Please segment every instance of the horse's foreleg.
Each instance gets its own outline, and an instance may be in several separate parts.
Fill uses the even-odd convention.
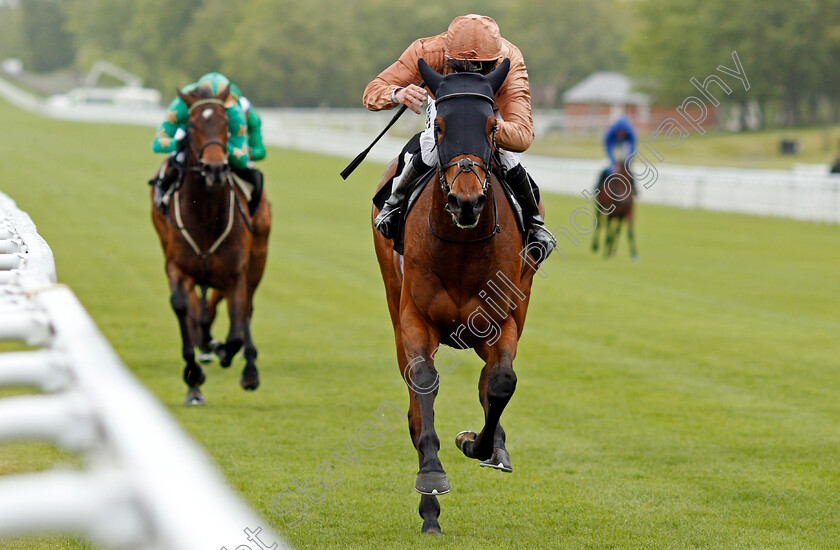
[[[628,242],[630,250],[631,259],[634,261],[639,261],[639,256],[637,252],[634,233],[634,218],[632,210],[628,218],[627,228],[628,238]]]
[[[190,305],[190,293],[194,291],[194,282],[186,277],[173,263],[167,266],[170,282],[170,302],[178,320],[182,338],[182,356],[186,364],[183,373],[183,379],[190,388],[186,399],[186,404],[200,404],[205,401],[198,387],[205,382],[205,374],[202,368],[196,363],[194,345],[191,338],[189,313]]]
[[[440,506],[435,496],[423,494],[420,500],[418,511],[423,521],[421,532],[425,534],[441,534],[441,528],[438,520],[440,513]],[[424,462],[424,455],[419,444],[422,427],[421,410],[414,391],[409,383],[408,388],[409,398],[408,421],[410,436],[418,454],[419,465],[422,469]],[[395,324],[395,335],[398,364],[402,374],[407,381],[406,367],[408,363],[402,341],[402,333],[399,322],[399,312],[391,317]]]
[[[618,241],[623,223],[623,217],[619,217],[615,226],[615,231],[612,237],[611,241],[611,245],[609,251],[610,256],[614,255],[616,248],[617,250]]]
[[[597,252],[599,247],[600,233],[601,230],[602,216],[599,210],[596,207],[594,214],[596,219],[596,223],[593,235],[592,246],[592,252]]]
[[[431,357],[433,351],[439,342],[439,338],[423,320],[413,303],[409,303],[403,310],[400,317],[401,334],[406,360],[403,370],[403,376],[416,403],[420,422],[419,433],[412,433],[420,462],[420,466],[415,485],[417,492],[425,495],[446,494],[451,488],[446,474],[438,457],[440,442],[434,427],[434,401],[438,391],[439,377]],[[410,412],[410,428],[414,428]],[[418,420],[414,412],[414,423]]]
[[[500,417],[515,390],[517,379],[512,363],[515,356],[518,338],[518,329],[515,321],[511,317],[502,324],[501,336],[493,345],[483,344],[476,348],[477,353],[486,361],[479,380],[479,399],[485,411],[485,424],[480,433],[462,432],[456,436],[456,443],[466,456],[484,461],[492,459],[495,455],[502,465],[500,469],[511,471],[509,459],[505,460],[507,454],[504,447],[505,434],[500,425]],[[499,467],[496,463],[492,467]]]
[[[244,341],[248,307],[247,304],[247,298],[246,283],[244,274],[240,274],[237,279],[232,289],[226,293],[227,302],[230,325],[229,332],[225,344],[217,346],[216,352],[219,357],[220,363],[222,367],[228,367],[231,365],[233,358],[241,348]]]

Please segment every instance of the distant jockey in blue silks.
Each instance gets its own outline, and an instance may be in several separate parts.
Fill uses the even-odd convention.
[[[607,131],[604,138],[604,145],[608,156],[609,164],[603,171],[599,179],[597,188],[599,188],[607,178],[618,169],[618,163],[623,162],[634,153],[636,145],[636,136],[635,131],[626,116],[621,116]],[[616,159],[615,148],[620,148],[619,160]]]

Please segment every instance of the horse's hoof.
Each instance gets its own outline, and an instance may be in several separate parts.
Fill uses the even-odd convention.
[[[243,389],[247,391],[253,391],[257,389],[260,385],[260,381],[259,376],[255,374],[254,376],[247,376],[243,375],[240,380],[240,384]]]
[[[185,401],[185,406],[192,406],[203,405],[207,403],[202,393],[199,388],[195,387],[189,389]]]
[[[421,530],[421,534],[426,535],[430,535],[441,536],[442,532],[439,525],[434,525],[426,526],[425,523]]]
[[[223,368],[227,368],[231,366],[233,357],[228,355],[227,350],[225,344],[217,340],[212,340],[210,344],[210,348],[214,354],[218,357],[220,364]]]
[[[465,455],[469,456],[465,450],[464,445],[465,442],[474,442],[478,435],[477,433],[470,431],[460,431],[455,437],[455,443],[459,450],[461,450]]]
[[[199,351],[196,357],[197,361],[201,363],[207,363],[213,361],[215,358],[214,354],[210,351]]]
[[[451,489],[447,476],[444,472],[430,472],[424,473],[422,472],[417,475],[415,486],[415,490],[419,493],[425,495],[439,495],[448,493]]]
[[[513,471],[509,456],[505,449],[497,448],[493,450],[493,454],[490,459],[479,462],[479,466],[491,468],[503,471],[509,473]]]
[[[635,263],[637,263],[641,261],[641,257],[637,254],[635,254],[631,256],[631,260]]]

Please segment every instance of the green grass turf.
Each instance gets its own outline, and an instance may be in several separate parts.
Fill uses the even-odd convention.
[[[309,477],[334,452],[345,454],[345,441],[384,399],[406,407],[407,394],[396,367],[392,333],[371,241],[368,200],[382,167],[366,163],[345,183],[337,175],[348,160],[273,149],[263,164],[275,219],[266,276],[257,293],[253,326],[263,386],[250,394],[237,387],[242,358],[228,371],[209,364],[205,407],[185,409],[177,324],[169,307],[161,253],[150,221],[146,181],[161,159],[148,151],[153,132],[146,128],[68,123],[37,118],[0,102],[2,189],[30,214],[54,251],[60,280],[71,286],[130,369],[153,392],[216,461],[227,479],[264,517],[264,521],[300,548],[830,548],[840,540],[840,398],[840,226],[639,205],[637,233],[642,263],[631,264],[623,239],[616,259],[606,261],[581,247],[566,246],[569,257],[552,256],[534,287],[528,322],[515,364],[520,382],[503,418],[515,472],[509,475],[483,469],[461,455],[452,442],[458,430],[479,428],[482,417],[476,389],[480,361],[473,357],[443,379],[435,410],[442,458],[454,490],[441,498],[443,537],[422,539],[413,484],[418,462],[403,421],[375,450],[356,449],[359,467],[339,464],[344,483],[310,508],[305,522],[292,529],[270,510],[274,495]],[[0,474],[44,469],[55,462],[76,468],[75,458],[43,445],[0,445]],[[580,199],[547,195],[548,226],[564,225]],[[60,538],[0,542],[2,548],[89,548],[86,543]]]
[[[701,136],[692,130],[682,143],[675,147],[668,147],[661,136],[652,143],[669,164],[697,165],[771,169],[790,169],[796,164],[833,164],[839,152],[840,126],[835,125],[828,128],[823,127],[767,130],[763,131],[734,133],[728,132],[711,133]],[[576,158],[604,159],[605,155],[602,136],[587,137],[554,132],[537,138],[528,153],[534,154]],[[781,155],[779,143],[783,139],[799,140],[803,149],[799,155]],[[648,136],[641,134],[638,141],[642,153],[652,156],[642,145]]]

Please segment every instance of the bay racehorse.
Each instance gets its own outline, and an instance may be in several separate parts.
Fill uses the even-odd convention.
[[[496,123],[493,108],[494,96],[509,71],[508,59],[486,77],[477,73],[454,73],[443,77],[420,60],[420,72],[436,99],[437,116],[434,122],[439,162],[437,175],[428,183],[405,221],[403,260],[392,248],[392,242],[373,229],[375,248],[386,291],[388,307],[395,334],[398,364],[409,391],[408,427],[420,461],[414,489],[422,495],[419,508],[423,533],[440,534],[438,495],[447,493],[451,487],[438,455],[440,443],[434,427],[434,404],[440,379],[434,360],[447,373],[461,361],[455,349],[473,348],[485,364],[479,377],[479,398],[485,414],[485,423],[480,433],[462,432],[456,436],[456,444],[466,456],[483,461],[479,464],[512,472],[505,444],[505,433],[498,421],[517,385],[513,362],[524,325],[536,263],[523,250],[523,235],[499,181],[490,169]],[[396,173],[396,160],[386,170],[379,189]],[[372,220],[379,212],[374,206]]]
[[[186,400],[187,405],[204,404],[204,398],[199,387],[205,380],[205,373],[196,361],[195,346],[200,347],[206,357],[211,350],[217,354],[223,367],[229,367],[235,354],[244,346],[245,365],[239,384],[248,391],[259,387],[259,375],[255,362],[257,355],[250,328],[253,295],[264,271],[271,218],[267,197],[263,197],[255,214],[250,217],[244,192],[234,183],[228,162],[228,118],[224,105],[230,89],[225,87],[215,96],[206,88],[200,87],[187,94],[177,92],[189,109],[185,154],[185,175],[173,194],[166,215],[152,204],[152,218],[165,255],[165,268],[171,292],[170,303],[178,319],[182,340],[182,355],[185,363],[183,378],[189,388]],[[225,343],[216,342],[209,334],[217,306],[222,299],[226,300],[230,321],[230,330]],[[208,288],[213,290],[208,301]]]
[[[633,177],[627,168],[624,161],[617,162],[618,169],[606,177],[596,188],[596,199],[599,205],[595,207],[596,227],[593,236],[592,251],[597,252],[599,248],[601,224],[606,219],[604,251],[605,257],[613,256],[623,221],[626,221],[628,240],[631,258],[635,261],[640,260],[637,252],[634,233],[634,205],[635,185]]]

